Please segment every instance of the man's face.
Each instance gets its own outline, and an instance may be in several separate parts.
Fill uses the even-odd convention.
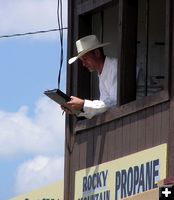
[[[95,50],[91,51],[83,55],[80,59],[82,62],[83,66],[87,68],[90,72],[95,71],[96,71],[96,68],[97,58],[95,54]]]

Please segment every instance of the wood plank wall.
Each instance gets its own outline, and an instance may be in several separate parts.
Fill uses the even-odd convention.
[[[110,122],[91,129],[84,130],[75,134],[71,133],[73,128],[72,118],[67,120],[65,149],[65,183],[64,200],[72,200],[74,196],[75,171],[100,164],[109,161],[146,149],[156,146],[163,143],[168,143],[168,176],[174,176],[174,162],[173,158],[174,148],[174,61],[174,53],[173,49],[174,45],[173,34],[171,37],[171,47],[170,49],[171,53],[170,74],[171,78],[170,83],[170,101],[153,106]],[[172,12],[171,18],[172,18],[171,24],[172,28],[171,32],[174,33],[174,17]],[[171,10],[174,10],[174,4],[171,0]],[[71,39],[73,40],[75,36],[73,35]],[[86,2],[82,0],[78,2]],[[72,8],[68,10],[70,12]],[[74,15],[72,19],[75,19]],[[76,26],[72,24],[73,27]]]
[[[77,12],[78,14],[82,14],[87,12],[98,7],[108,3],[116,1],[117,0],[77,0],[75,1]]]
[[[166,102],[146,109],[138,112],[116,120],[109,123],[103,124],[100,126],[80,132],[75,135],[75,139],[73,144],[73,150],[70,157],[70,189],[70,194],[69,198],[73,199],[74,195],[75,171],[93,166],[109,161],[146,149],[156,146],[163,143],[168,143],[168,137],[170,125],[170,112],[169,108],[170,106],[170,102]]]

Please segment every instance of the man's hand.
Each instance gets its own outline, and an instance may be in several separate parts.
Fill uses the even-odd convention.
[[[73,110],[79,110],[79,111],[83,109],[84,104],[84,100],[77,97],[72,96],[70,97],[71,99],[72,100],[66,103],[68,106],[69,107]]]
[[[64,111],[68,114],[74,114],[73,111],[74,110],[79,110],[79,111],[83,109],[84,104],[84,100],[77,97],[72,96],[70,97],[71,99],[72,100],[66,103],[62,106],[61,107],[63,111]]]

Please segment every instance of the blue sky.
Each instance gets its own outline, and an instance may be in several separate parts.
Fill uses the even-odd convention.
[[[64,140],[64,116],[61,115],[61,110],[58,105],[43,95],[43,91],[47,89],[53,89],[57,87],[57,78],[59,66],[59,52],[60,48],[59,37],[59,33],[50,33],[11,38],[6,38],[0,39],[0,119],[0,200],[7,200],[13,197],[56,181],[63,178]],[[1,22],[0,35],[19,33],[57,28],[57,0],[0,0],[0,9]],[[61,83],[61,89],[65,90],[66,74],[66,56],[65,54]],[[64,27],[67,26],[67,18],[66,1],[64,0],[63,5]],[[66,31],[64,31],[64,51],[66,55]]]

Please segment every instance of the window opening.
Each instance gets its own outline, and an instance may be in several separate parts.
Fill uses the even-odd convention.
[[[105,47],[104,50],[105,55],[112,57],[118,57],[118,11],[118,4],[115,5],[108,8],[92,14],[92,22],[91,24],[92,34],[98,35],[97,36],[101,42],[111,42],[111,44]],[[91,74],[90,87],[90,97],[92,100],[97,99],[99,99],[99,93],[98,80],[98,76],[96,72],[92,72]],[[111,19],[114,19],[114,24],[113,22]]]
[[[137,79],[136,95],[137,99],[143,98],[145,96],[149,96],[154,94],[164,89],[164,82],[167,77],[165,77],[165,72],[166,68],[165,63],[165,35],[166,29],[165,31],[166,11],[166,5],[165,7],[166,1],[164,0],[158,0],[158,4],[155,0],[138,0],[138,11],[137,34],[137,59],[136,63]]]

